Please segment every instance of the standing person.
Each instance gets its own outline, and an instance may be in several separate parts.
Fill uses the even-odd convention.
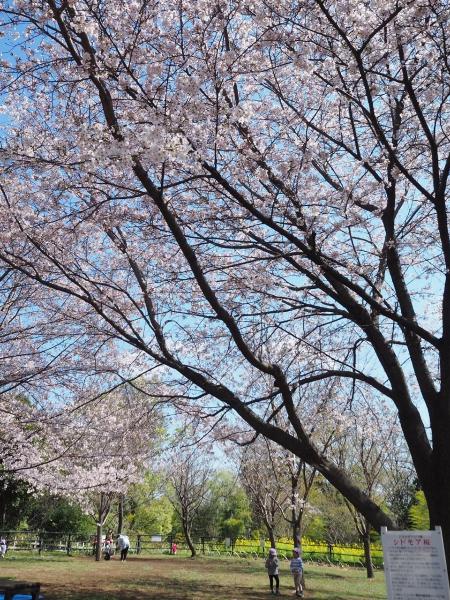
[[[303,563],[300,557],[300,552],[299,548],[293,548],[293,556],[290,562],[290,570],[293,576],[296,596],[303,597],[303,590],[301,582],[302,578],[303,570]]]
[[[6,554],[7,549],[7,545],[5,537],[2,536],[0,539],[0,554],[1,558],[4,558]]]
[[[270,585],[271,593],[278,595],[279,593],[279,562],[275,548],[270,548],[268,557],[265,562],[265,566],[268,572],[269,579]],[[273,585],[274,579],[276,584],[276,588],[274,592]]]
[[[120,550],[121,560],[122,562],[126,560],[128,552],[130,545],[129,537],[123,534],[119,534],[121,535],[118,535],[117,542]]]

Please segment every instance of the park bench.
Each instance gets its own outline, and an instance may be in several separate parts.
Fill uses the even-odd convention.
[[[23,582],[12,580],[0,580],[0,600],[39,600],[40,596],[40,583]]]

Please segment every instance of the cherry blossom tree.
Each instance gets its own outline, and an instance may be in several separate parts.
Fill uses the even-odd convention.
[[[96,524],[95,549],[95,560],[98,562],[101,558],[103,538],[103,527],[108,516],[111,510],[112,504],[116,498],[116,494],[112,491],[102,491],[98,492],[92,492],[89,494],[90,498],[90,505],[93,510],[90,514]]]
[[[267,531],[271,547],[276,548],[277,530],[282,519],[282,506],[286,504],[290,495],[286,488],[286,484],[279,469],[279,463],[269,449],[266,440],[261,440],[244,449],[242,455],[239,470],[239,478],[249,498],[253,513],[264,525]]]
[[[86,342],[86,338],[74,322],[71,332],[65,320],[63,327],[59,316],[51,309],[51,303],[47,302],[48,295],[16,271],[0,266],[0,394],[8,394],[3,400],[7,404],[7,398],[18,394],[27,398],[29,402],[42,402],[48,394],[48,390],[65,382],[69,384],[72,379],[86,373],[89,362],[83,354],[82,346]],[[100,369],[99,362],[96,369]]]
[[[208,495],[211,472],[211,466],[208,454],[204,449],[195,448],[187,450],[178,449],[177,455],[171,457],[171,463],[167,474],[169,486],[169,499],[176,513],[180,519],[184,535],[192,557],[196,556],[197,552],[192,536],[192,526],[202,507],[205,503]]]
[[[101,557],[102,528],[114,502],[125,492],[131,484],[141,480],[150,461],[154,460],[158,449],[163,417],[154,402],[128,388],[124,388],[119,392],[101,395],[96,401],[88,393],[88,400],[71,406],[67,405],[57,413],[30,408],[28,419],[15,423],[15,428],[10,428],[8,422],[2,424],[2,439],[5,439],[3,462],[6,471],[27,481],[37,492],[46,491],[76,499],[85,512],[91,515],[97,527],[96,546],[96,561]]]
[[[354,477],[359,481],[362,488],[369,497],[381,503],[385,502],[387,491],[391,486],[392,476],[396,475],[391,471],[393,455],[399,458],[405,454],[397,422],[396,415],[384,408],[378,407],[376,413],[369,404],[361,412],[349,416],[346,429],[339,438],[335,440],[334,449],[337,462],[348,471],[353,473]],[[374,573],[372,560],[370,534],[372,527],[369,521],[350,504],[348,500],[344,499],[349,510],[359,536],[363,544],[366,569],[368,578],[374,578]]]
[[[307,510],[307,501],[315,479],[315,470],[308,467],[305,462],[265,439],[261,439],[248,446],[243,450],[240,463],[239,477],[251,501],[254,513],[262,520],[266,528],[272,547],[276,547],[276,531],[282,521],[287,523],[292,533],[293,545],[301,547],[301,541],[304,517]]]
[[[374,527],[395,524],[337,463],[319,451],[302,423],[302,388],[309,383],[339,378],[342,395],[350,401],[369,392],[375,404],[381,396],[393,404],[429,506],[431,525],[442,525],[446,549],[450,554],[450,451],[447,440],[450,421],[450,248],[446,204],[449,171],[448,50],[449,8],[444,0],[350,2],[346,0],[183,2],[96,0],[8,0],[1,5],[6,48],[11,44],[11,58],[3,59],[0,80],[4,115],[1,154],[3,187],[0,257],[6,267],[47,289],[62,323],[81,323],[91,338],[130,347],[142,369],[157,366],[180,406],[210,417],[211,425],[232,411],[258,432],[306,461],[336,487]],[[283,414],[289,430],[275,425],[275,414]]]

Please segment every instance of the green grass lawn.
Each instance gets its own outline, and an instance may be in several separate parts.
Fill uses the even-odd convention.
[[[63,557],[32,557],[11,554],[8,558],[0,562],[0,577],[28,581],[40,581],[45,600],[129,600],[141,598],[147,600],[165,599],[170,600],[259,600],[270,597],[267,577],[262,560],[250,560],[231,558],[209,558],[201,557],[193,559],[183,557],[161,556],[130,557],[125,564],[116,559],[97,563],[90,557],[75,558]],[[311,599],[344,600],[386,600],[383,572],[377,572],[375,580],[367,581],[364,569],[321,566],[306,564],[305,572],[307,587],[304,598]],[[293,590],[287,561],[283,561],[280,574],[281,597],[292,597]]]

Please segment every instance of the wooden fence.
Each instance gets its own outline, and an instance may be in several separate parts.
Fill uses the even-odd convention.
[[[95,547],[96,539],[95,534],[89,535],[77,533],[22,531],[0,531],[0,535],[6,537],[9,553],[22,552],[29,552],[38,554],[49,553],[64,553],[68,555],[91,555],[95,553]],[[269,547],[268,540],[242,539],[237,540],[212,538],[199,535],[194,538],[195,546],[198,554],[261,558],[267,554]],[[304,540],[302,547],[302,556],[306,560],[329,563],[364,566],[363,546],[358,544],[333,544],[325,542],[315,542]],[[163,536],[142,534],[143,535],[130,535],[130,554],[171,554],[174,541],[177,547],[177,553],[183,555],[189,554],[189,549],[182,535],[167,535]],[[287,541],[280,540],[277,545],[278,553],[281,558],[290,558],[292,551],[292,544]],[[372,548],[372,561],[375,567],[382,567],[383,563],[382,549],[380,545],[374,544]]]

